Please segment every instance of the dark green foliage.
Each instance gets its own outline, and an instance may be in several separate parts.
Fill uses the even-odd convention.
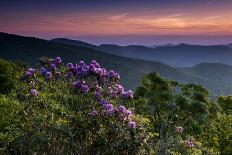
[[[220,106],[222,108],[222,112],[227,114],[231,114],[232,112],[232,96],[220,96],[217,98],[217,102]]]
[[[162,78],[156,73],[150,73],[145,76],[141,86],[137,88],[135,95],[137,99],[136,107],[137,111],[141,113],[151,121],[150,128],[151,132],[157,133],[158,137],[155,141],[159,144],[156,147],[157,152],[162,153],[169,153],[173,151],[185,154],[183,148],[183,146],[178,149],[178,147],[173,140],[175,133],[174,131],[175,127],[180,126],[184,128],[184,133],[183,137],[187,138],[190,134],[193,136],[200,142],[198,148],[203,144],[202,152],[209,154],[215,151],[223,153],[228,148],[232,144],[230,140],[228,141],[222,138],[226,136],[222,133],[229,131],[232,125],[229,119],[227,126],[219,121],[222,118],[220,114],[221,110],[219,104],[222,108],[222,113],[231,114],[230,107],[230,96],[226,97],[218,97],[218,104],[210,100],[208,91],[200,85],[190,84],[182,84]],[[213,136],[217,139],[215,140],[204,139],[211,134],[217,134]],[[225,114],[223,118],[229,118]],[[221,133],[222,137],[218,138]],[[180,138],[178,142],[182,142]],[[230,138],[229,133],[228,137]]]
[[[26,65],[21,62],[16,62],[16,63],[0,59],[0,90],[0,94],[7,94],[13,90],[15,89],[20,77],[21,77],[22,73],[26,67]]]

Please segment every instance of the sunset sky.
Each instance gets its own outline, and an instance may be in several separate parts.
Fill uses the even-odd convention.
[[[124,45],[129,44],[142,44],[146,45],[172,43],[180,43],[182,42],[196,44],[216,44],[232,42],[232,0],[143,0],[139,1],[131,0],[82,0],[49,0],[45,1],[39,0],[38,1],[32,0],[1,0],[0,5],[0,31],[16,34],[38,37],[48,39],[59,37],[67,37],[73,39],[78,39],[92,43],[98,44],[105,43],[111,43]]]

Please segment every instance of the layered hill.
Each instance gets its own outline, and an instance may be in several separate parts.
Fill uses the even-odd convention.
[[[180,44],[176,45],[170,44],[152,47],[148,47],[144,46],[136,45],[121,46],[108,44],[103,44],[99,46],[92,45],[91,49],[92,48],[111,54],[126,57],[145,60],[154,61],[158,61],[172,66],[179,67],[187,67],[185,66],[191,67],[200,63],[206,62],[211,63],[223,63],[232,65],[232,51],[231,44],[225,45],[218,45],[206,46],[198,45]],[[51,41],[65,44],[78,46],[82,46],[78,41],[65,39],[61,38],[60,40],[59,38]]]
[[[228,94],[232,92],[232,87],[228,84],[221,82],[225,79],[215,78],[214,79],[213,71],[209,76],[200,74],[200,73],[208,72],[209,68],[216,69],[218,70],[214,70],[215,74],[219,70],[220,72],[224,71],[228,73],[228,67],[232,68],[231,66],[219,64],[209,65],[209,67],[201,67],[200,72],[196,71],[199,66],[188,68],[175,68],[165,64],[158,62],[141,60],[117,56],[105,53],[87,45],[83,48],[83,41],[81,46],[75,45],[75,46],[62,43],[53,42],[41,39],[30,37],[26,37],[3,33],[0,33],[0,57],[5,59],[14,60],[22,60],[31,64],[35,64],[38,59],[43,56],[51,57],[60,56],[63,58],[66,63],[70,61],[75,62],[82,60],[89,62],[94,59],[108,69],[113,69],[120,73],[122,80],[122,84],[126,86],[129,89],[133,89],[137,87],[140,83],[142,76],[147,73],[154,71],[159,73],[163,76],[167,78],[181,82],[191,82],[201,84],[206,87],[210,89],[214,94]],[[227,80],[232,76],[230,74],[225,74]],[[219,65],[219,68],[216,68],[215,65]]]

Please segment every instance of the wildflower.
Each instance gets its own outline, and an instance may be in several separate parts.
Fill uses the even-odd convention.
[[[108,104],[108,101],[104,99],[103,98],[100,102],[101,106],[102,105]]]
[[[95,117],[99,114],[98,113],[94,108],[93,111],[91,113],[92,116]]]
[[[94,96],[98,99],[102,98],[101,97],[101,93],[99,91],[95,91]]]
[[[89,66],[85,66],[81,68],[81,75],[84,76],[88,75],[89,71]]]
[[[133,92],[130,90],[127,91],[123,93],[124,98],[130,99],[133,98]]]
[[[46,75],[47,79],[51,79],[52,77],[52,73],[50,72],[46,72]]]
[[[31,77],[33,74],[31,72],[27,71],[26,70],[25,74],[27,77]]]
[[[62,62],[60,57],[56,57],[55,59],[55,63],[58,64],[60,64]]]
[[[35,72],[35,69],[31,68],[29,68],[25,73],[26,76],[29,77],[33,76]]]
[[[107,72],[105,68],[102,68],[102,70],[101,77],[106,76]]]
[[[194,141],[191,139],[190,139],[186,141],[186,143],[189,148],[193,148],[194,146]]]
[[[84,61],[80,61],[79,64],[80,67],[84,67],[85,66],[85,62]]]
[[[119,112],[124,113],[124,111],[127,109],[122,105],[120,106],[119,107]]]
[[[43,76],[45,74],[47,70],[45,69],[47,68],[42,67],[40,68],[40,72]]]
[[[128,117],[131,117],[132,116],[132,112],[129,110],[124,110],[124,114]]]
[[[113,78],[115,75],[116,74],[115,71],[111,70],[107,73],[107,75],[108,77]]]
[[[72,63],[69,63],[66,65],[68,69],[72,69],[74,67]]]
[[[136,122],[132,121],[131,120],[128,124],[130,128],[135,129],[137,127]]]
[[[52,64],[54,63],[50,64],[50,66],[54,71],[56,68],[56,64]]]
[[[98,64],[96,60],[92,60],[91,65],[93,65],[95,67],[100,68],[99,62]]]
[[[31,89],[30,93],[31,93],[32,96],[37,97],[38,95],[38,91],[35,89]]]
[[[179,126],[177,128],[176,126],[176,131],[181,134],[183,131],[184,130],[183,127]]]
[[[82,92],[86,93],[90,90],[87,84],[82,84],[81,89]]]
[[[113,110],[113,105],[109,103],[105,104],[103,106],[105,110]]]
[[[74,82],[73,85],[74,88],[80,88],[82,84],[82,82],[80,81],[76,81],[78,82]]]
[[[116,89],[118,90],[116,90],[121,96],[124,92],[124,90],[123,86],[122,86],[118,84],[116,84]]]
[[[35,69],[31,68],[30,68],[27,70],[33,74],[35,73]]]
[[[105,110],[105,114],[108,116],[111,115],[115,112],[114,109],[108,109],[110,110]]]
[[[73,74],[72,72],[68,72],[67,75],[68,78],[70,78],[74,75]]]

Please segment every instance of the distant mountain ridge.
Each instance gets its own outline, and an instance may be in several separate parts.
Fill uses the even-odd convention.
[[[213,63],[223,63],[232,65],[232,51],[231,44],[225,45],[213,45],[209,46],[197,45],[183,44],[185,43],[176,45],[170,44],[158,46],[154,48],[138,45],[133,45],[123,46],[108,44],[103,44],[99,46],[91,46],[89,45],[87,46],[103,52],[115,55],[131,58],[153,61],[157,61],[173,66],[180,67],[184,67],[188,66],[189,67],[194,66],[200,63],[206,62]],[[65,40],[65,42],[56,38],[55,40],[51,40],[52,42],[65,43],[63,44],[82,46],[79,42]]]
[[[230,80],[232,76],[231,66],[222,64],[210,64],[206,65],[201,64],[194,67],[180,68],[174,68],[168,65],[158,62],[141,60],[123,57],[105,53],[94,48],[89,48],[88,44],[84,44],[80,42],[81,46],[74,45],[69,45],[62,43],[58,43],[41,39],[31,37],[27,37],[3,33],[0,33],[0,58],[15,60],[19,59],[29,63],[34,64],[39,58],[43,56],[52,57],[61,56],[65,63],[72,62],[77,62],[81,60],[88,62],[94,59],[108,69],[113,69],[120,73],[122,80],[122,84],[128,89],[134,89],[140,84],[142,76],[147,73],[154,71],[159,73],[163,76],[167,78],[181,82],[191,82],[201,84],[212,91],[215,94],[228,94],[232,93],[232,83]],[[224,72],[226,72],[225,77],[219,77]],[[138,46],[135,45],[133,46],[128,47],[133,49]],[[209,75],[203,73],[208,73],[206,72],[210,70]],[[82,47],[87,45],[88,47]],[[145,47],[139,47],[142,49]],[[229,83],[225,83],[225,81]]]
[[[232,43],[228,44],[225,46],[232,48]]]

